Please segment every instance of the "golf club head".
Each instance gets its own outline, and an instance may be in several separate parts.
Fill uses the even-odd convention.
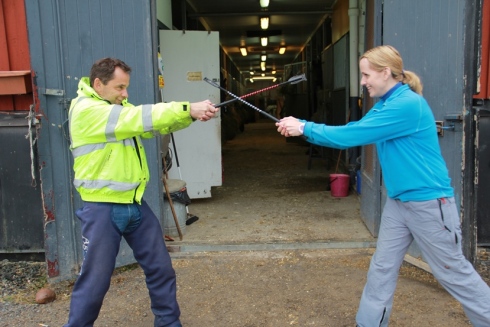
[[[288,81],[288,82],[292,84],[296,84],[300,82],[305,81],[307,80],[305,75],[304,73],[299,75],[291,77]]]

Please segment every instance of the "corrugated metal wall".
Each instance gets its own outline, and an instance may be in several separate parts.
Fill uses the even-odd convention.
[[[36,105],[42,114],[40,133],[38,142],[45,213],[46,255],[50,278],[68,279],[78,272],[82,258],[79,225],[74,212],[81,204],[78,193],[72,188],[72,159],[69,149],[67,122],[69,101],[76,96],[77,85],[80,78],[88,75],[90,68],[94,61],[102,57],[119,57],[132,67],[130,94],[129,101],[135,104],[154,103],[157,99],[158,91],[156,62],[157,54],[157,31],[155,1],[114,0],[110,1],[44,0],[25,0],[31,55],[31,66],[36,78]],[[158,138],[145,141],[152,178],[145,195],[146,200],[158,216],[163,217],[163,206],[162,187],[159,177],[161,173],[161,163]],[[123,243],[117,263],[119,265],[135,261],[127,244]]]

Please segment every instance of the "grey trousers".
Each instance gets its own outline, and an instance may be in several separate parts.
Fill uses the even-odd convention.
[[[388,198],[383,211],[376,250],[372,258],[356,318],[357,326],[362,327],[388,326],[399,270],[407,250],[414,239],[422,252],[424,260],[429,264],[434,276],[443,287],[455,298],[460,302],[467,316],[475,327],[490,327],[490,289],[463,255],[461,245],[461,233],[459,216],[454,198],[448,198],[419,202],[403,202]]]

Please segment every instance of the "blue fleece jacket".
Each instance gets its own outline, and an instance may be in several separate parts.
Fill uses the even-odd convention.
[[[374,105],[372,109],[360,120],[341,126],[331,126],[305,121],[304,134],[311,143],[323,146],[342,149],[375,143],[382,170],[383,179],[389,197],[403,201],[425,201],[445,197],[453,197],[454,193],[445,162],[441,154],[434,117],[428,104],[424,98],[411,90],[408,85],[397,85]]]

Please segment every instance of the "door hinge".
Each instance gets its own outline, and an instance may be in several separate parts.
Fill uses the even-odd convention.
[[[46,88],[44,94],[44,95],[59,96],[64,96],[65,93],[64,90],[60,89],[50,89]]]

